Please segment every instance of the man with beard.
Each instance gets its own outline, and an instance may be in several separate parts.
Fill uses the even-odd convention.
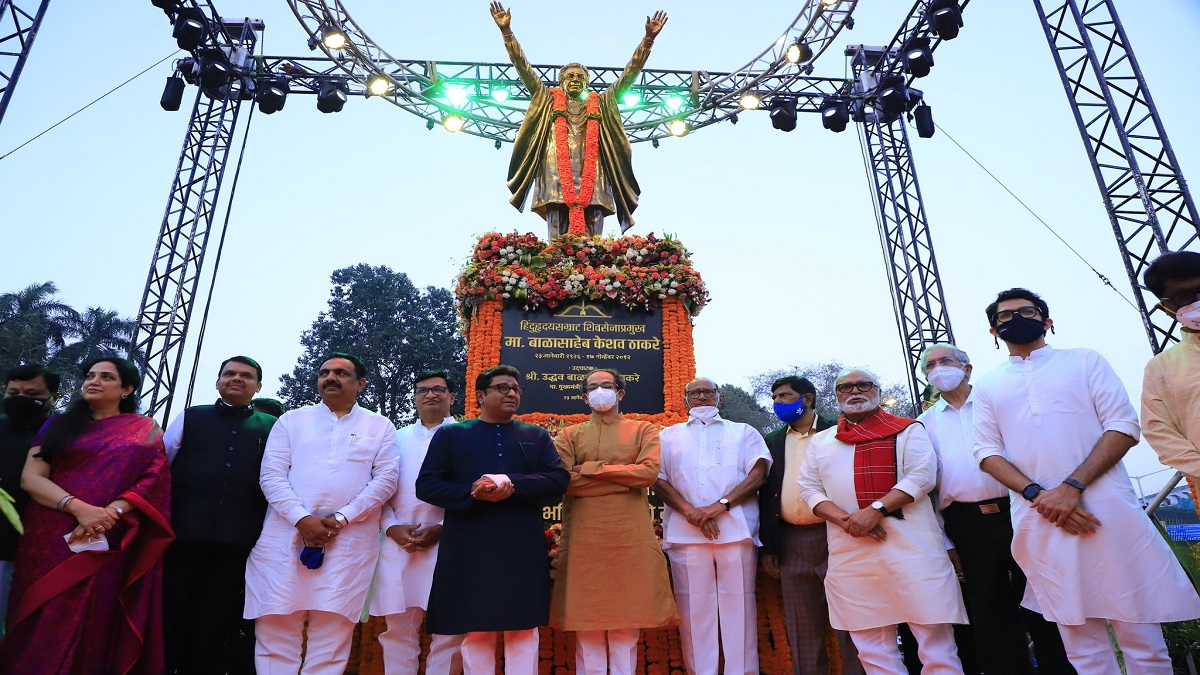
[[[1029,580],[1022,605],[1058,623],[1067,655],[1078,672],[1089,675],[1120,674],[1109,630],[1110,624],[1129,673],[1170,673],[1172,668],[1160,623],[1200,618],[1200,599],[1170,548],[1139,506],[1121,458],[1139,439],[1138,419],[1121,382],[1104,358],[1091,349],[1057,350],[1046,344],[1045,334],[1053,325],[1046,301],[1022,287],[1003,291],[985,309],[992,334],[1006,343],[1011,360],[975,382],[975,455],[982,469],[1020,496],[1013,507],[1013,555]]]
[[[215,404],[190,407],[174,419],[163,436],[172,474],[171,518],[176,537],[164,555],[164,625],[167,672],[185,674],[253,674],[253,622],[244,620],[246,560],[261,532],[268,505],[259,484],[263,450],[276,418],[254,410],[250,402],[261,388],[262,370],[257,361],[245,356],[234,356],[221,363],[216,388],[220,396]]]
[[[429,598],[427,631],[443,635],[465,634],[461,649],[466,675],[495,674],[496,635],[503,633],[506,674],[536,675],[538,668],[538,627],[548,623],[550,595],[549,562],[543,528],[542,507],[559,503],[570,479],[546,429],[513,419],[521,400],[520,372],[509,366],[500,365],[483,370],[475,381],[475,393],[481,414],[477,418],[443,427],[434,435],[416,482],[416,495],[421,500],[445,509],[444,525]]]
[[[30,500],[28,494],[20,488],[21,473],[25,465],[31,442],[54,408],[60,384],[60,373],[40,364],[26,364],[12,369],[7,375],[3,404],[5,417],[0,420],[0,487],[14,499],[13,507],[17,514],[21,514]],[[0,637],[4,636],[4,622],[19,533],[5,518],[0,518]]]
[[[321,403],[290,411],[277,421],[267,441],[259,480],[270,507],[260,538],[251,553],[246,568],[246,618],[256,618],[255,664],[258,675],[342,675],[349,658],[354,625],[363,610],[378,555],[381,505],[396,492],[398,459],[395,447],[395,429],[389,419],[358,406],[356,398],[366,384],[366,370],[360,358],[336,351],[323,362],[316,377]]]
[[[836,378],[835,393],[842,413],[836,426],[819,433],[811,440],[799,477],[803,498],[815,514],[828,522],[829,567],[825,581],[832,627],[849,631],[867,674],[899,674],[907,672],[896,642],[896,624],[907,623],[917,640],[924,673],[963,673],[951,624],[968,622],[958,583],[945,549],[942,531],[928,495],[936,485],[937,459],[925,430],[917,421],[893,416],[880,408],[881,393],[877,377],[863,369],[846,369]]]

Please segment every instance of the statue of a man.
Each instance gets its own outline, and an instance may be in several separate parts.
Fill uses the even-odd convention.
[[[666,13],[660,10],[646,20],[645,35],[619,79],[603,93],[588,92],[589,71],[579,63],[566,64],[559,73],[559,87],[549,88],[538,78],[511,31],[511,13],[495,0],[489,9],[503,36],[506,50],[523,84],[530,91],[531,101],[516,138],[508,175],[508,186],[513,195],[509,202],[521,211],[532,188],[532,210],[546,220],[550,238],[572,231],[594,235],[602,234],[604,216],[616,214],[623,232],[633,225],[632,213],[636,208],[640,191],[632,169],[630,145],[623,129],[618,103],[646,63],[655,38],[668,20]]]

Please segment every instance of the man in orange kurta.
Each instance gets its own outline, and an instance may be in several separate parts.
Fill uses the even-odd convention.
[[[645,491],[657,480],[660,462],[659,430],[649,422],[626,420],[619,413],[619,401],[624,395],[624,381],[618,371],[605,369],[592,372],[585,380],[583,397],[593,411],[589,421],[563,429],[554,441],[564,464],[570,471],[570,481],[563,504],[558,576],[552,594],[551,619],[564,630],[577,632],[577,670],[582,675],[633,674],[640,629],[665,626],[678,620],[664,556],[654,534]]]

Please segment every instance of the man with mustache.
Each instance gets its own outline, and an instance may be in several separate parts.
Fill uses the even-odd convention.
[[[274,426],[266,444],[259,483],[271,507],[259,539],[246,566],[246,618],[256,618],[255,666],[259,675],[342,675],[349,658],[354,626],[363,610],[378,555],[381,506],[397,489],[398,467],[394,426],[386,417],[360,407],[355,399],[366,384],[366,369],[359,357],[335,351],[322,363],[316,377],[321,403],[286,412]]]
[[[917,640],[924,674],[963,673],[951,625],[968,622],[958,584],[945,547],[942,532],[928,494],[936,486],[937,462],[930,440],[921,423],[889,414],[880,407],[881,393],[878,379],[865,369],[847,369],[838,374],[834,390],[842,413],[836,426],[813,436],[799,474],[802,497],[816,515],[827,521],[829,560],[825,582],[832,627],[850,632],[865,671],[871,675],[907,673],[896,640],[896,624],[907,623]]]
[[[268,506],[259,483],[263,450],[277,418],[254,410],[250,402],[261,388],[262,370],[257,361],[245,356],[234,356],[221,363],[216,388],[220,396],[213,405],[192,406],[173,419],[163,438],[172,473],[171,521],[177,537],[164,555],[164,629],[168,673],[225,674],[253,674],[254,623],[243,619],[245,596],[244,576],[247,558],[260,534]]]
[[[1077,671],[1089,675],[1120,674],[1109,626],[1130,673],[1170,673],[1172,668],[1160,623],[1200,618],[1200,599],[1165,540],[1142,511],[1121,460],[1139,437],[1138,419],[1122,383],[1103,356],[1090,349],[1057,350],[1047,344],[1045,334],[1053,325],[1047,303],[1035,293],[1020,287],[1001,292],[985,309],[992,335],[1005,342],[1010,361],[980,377],[975,386],[975,455],[982,469],[1023,498],[1014,500],[1012,554],[1029,579],[1022,606],[1039,612],[1058,624],[1068,658]]]

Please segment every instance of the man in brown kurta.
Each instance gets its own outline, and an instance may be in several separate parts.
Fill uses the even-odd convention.
[[[659,430],[648,422],[623,419],[619,411],[619,401],[624,395],[624,380],[616,370],[593,371],[585,380],[583,397],[593,411],[589,421],[563,429],[554,441],[564,464],[570,471],[570,481],[563,504],[558,576],[552,595],[551,620],[577,636],[577,672],[583,675],[633,674],[640,629],[665,626],[678,620],[664,556],[654,534],[645,491],[657,480],[660,462]]]

